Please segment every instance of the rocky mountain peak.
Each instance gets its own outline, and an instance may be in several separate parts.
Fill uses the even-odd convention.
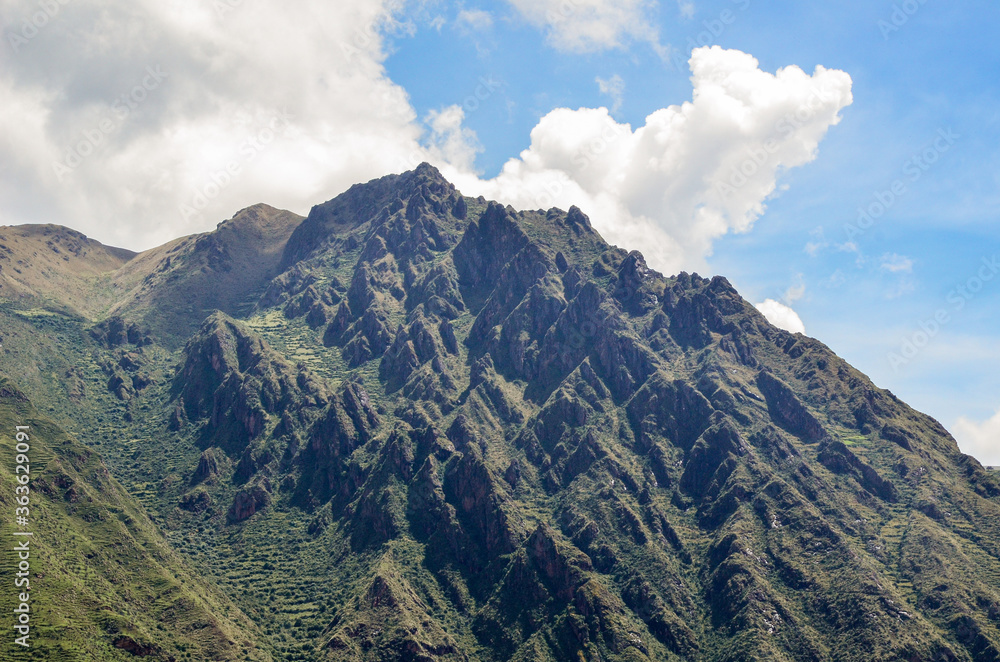
[[[306,258],[336,234],[349,234],[350,230],[382,217],[382,221],[405,208],[407,219],[412,222],[418,220],[422,212],[432,207],[438,214],[446,208],[461,212],[460,197],[452,184],[446,180],[434,166],[424,163],[414,170],[398,175],[390,175],[362,184],[356,184],[345,192],[329,201],[315,206],[291,238],[285,252],[283,263],[286,268]]]

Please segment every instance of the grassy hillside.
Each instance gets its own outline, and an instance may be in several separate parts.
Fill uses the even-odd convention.
[[[240,211],[233,218],[220,223],[215,231],[182,238],[142,253],[116,271],[111,279],[111,286],[116,290],[116,302],[109,315],[127,312],[131,318],[157,330],[160,341],[172,347],[182,343],[212,311],[221,310],[234,315],[246,314],[254,305],[262,290],[270,280],[279,274],[278,266],[288,239],[303,218],[294,213],[259,204]]]
[[[89,317],[101,315],[115,300],[115,294],[105,289],[109,275],[129,261],[136,254],[130,251],[106,246],[78,232],[57,225],[0,226],[0,298],[10,301],[28,302]]]
[[[144,512],[110,474],[101,459],[37,411],[9,380],[0,378],[0,508],[5,512],[0,533],[7,542],[14,540],[13,530],[31,530],[30,604],[32,609],[31,648],[24,650],[5,636],[0,649],[0,658],[7,660],[121,661],[135,659],[135,655],[162,660],[271,660],[271,654],[257,644],[258,630],[222,593],[202,581],[168,544]],[[13,523],[15,477],[15,425],[30,426],[30,519],[27,528]],[[0,610],[9,636],[15,594],[12,584],[17,560],[10,544],[5,544],[0,565],[7,589],[0,593]]]

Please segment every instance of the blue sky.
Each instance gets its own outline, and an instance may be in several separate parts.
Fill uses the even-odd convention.
[[[468,194],[483,194],[519,206],[580,205],[610,241],[643,250],[654,267],[725,274],[749,301],[768,303],[785,326],[799,325],[901,398],[938,418],[983,462],[1000,465],[1000,330],[996,329],[1000,276],[989,268],[1000,249],[1000,46],[996,37],[1000,8],[995,2],[762,2],[758,0],[509,0],[494,3],[433,0],[303,0],[292,9],[279,3],[178,0],[76,0],[41,11],[35,0],[0,1],[0,118],[9,129],[0,136],[0,224],[56,221],[109,243],[142,250],[183,234],[208,230],[243,207],[262,201],[301,213],[361,181],[432,160]],[[749,184],[729,193],[717,187],[764,146],[775,147]],[[799,111],[803,120],[786,133],[775,119]],[[879,216],[858,226],[860,208]]]

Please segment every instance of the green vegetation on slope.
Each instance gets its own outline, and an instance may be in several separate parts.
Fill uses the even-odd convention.
[[[251,638],[257,630],[225,596],[195,577],[188,565],[172,550],[143,511],[109,473],[100,458],[33,409],[29,401],[7,379],[0,379],[0,506],[5,512],[1,534],[6,542],[17,540],[12,532],[30,530],[30,597],[31,619],[30,648],[24,649],[12,641],[10,624],[17,595],[12,583],[19,560],[8,543],[0,560],[3,576],[9,579],[0,595],[0,613],[6,615],[2,659],[123,661],[139,655],[161,660],[271,660],[271,656]],[[30,513],[27,526],[14,526],[16,425],[30,428]]]

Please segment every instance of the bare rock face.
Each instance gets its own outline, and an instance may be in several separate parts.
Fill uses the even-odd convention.
[[[197,484],[203,482],[214,481],[221,473],[226,461],[224,455],[221,455],[215,448],[205,450],[202,454],[199,459],[198,465],[192,478],[192,483]]]
[[[228,519],[232,522],[241,522],[251,517],[268,506],[271,501],[271,496],[269,490],[263,485],[258,484],[244,489],[237,493],[228,512]]]
[[[159,657],[160,651],[159,647],[152,644],[145,644],[138,642],[132,638],[124,635],[115,638],[114,647],[137,657],[149,657],[154,656]]]
[[[821,448],[818,457],[819,461],[834,473],[854,475],[861,485],[884,500],[891,502],[897,501],[898,492],[892,482],[885,479],[873,468],[861,460],[841,442],[833,441],[824,444]]]
[[[505,491],[503,482],[485,466],[473,447],[462,458],[455,461],[447,475],[445,486],[445,495],[454,507],[456,515],[468,539],[467,544],[473,544],[489,555],[509,553],[517,547],[523,537],[522,526],[516,517],[511,516],[509,498]]]
[[[761,371],[757,378],[757,385],[767,402],[773,418],[778,423],[797,436],[808,442],[815,442],[824,438],[827,434],[814,416],[806,409],[789,388],[778,379],[766,371]]]
[[[184,351],[185,361],[174,380],[173,396],[184,405],[183,418],[189,421],[201,421],[204,434],[231,455],[237,455],[249,444],[267,431],[272,417],[284,413],[317,411],[327,403],[329,397],[325,387],[307,371],[295,368],[272,350],[260,337],[239,323],[219,313],[207,319],[199,334],[189,341]]]
[[[680,481],[681,488],[694,495],[703,496],[710,491],[715,494],[719,493],[738,464],[738,457],[747,452],[747,444],[733,425],[720,416],[720,422],[705,432],[691,449],[690,457]]]
[[[129,345],[140,347],[154,343],[149,331],[134,322],[125,320],[120,317],[114,316],[94,326],[90,331],[92,337],[107,348],[111,349]]]
[[[299,453],[298,463],[301,467],[300,478],[296,481],[298,499],[305,503],[322,502],[336,495],[346,497],[357,486],[356,481],[361,472],[360,468],[351,464],[351,458],[355,451],[371,441],[381,423],[381,418],[374,408],[365,389],[358,384],[350,383],[344,386],[341,392],[334,395],[325,409],[307,432],[306,445]]]
[[[496,280],[505,266],[527,245],[529,240],[521,228],[511,217],[507,209],[497,203],[491,203],[478,221],[471,222],[454,253],[454,261],[459,275],[463,282],[474,288],[488,286]]]
[[[198,514],[203,513],[211,508],[213,504],[213,500],[206,490],[202,489],[196,489],[191,492],[183,496],[178,504],[180,508],[189,512]]]
[[[640,388],[629,404],[628,411],[633,426],[640,440],[662,438],[685,449],[691,448],[696,440],[708,428],[714,407],[703,394],[682,380],[668,381],[658,374]]]

